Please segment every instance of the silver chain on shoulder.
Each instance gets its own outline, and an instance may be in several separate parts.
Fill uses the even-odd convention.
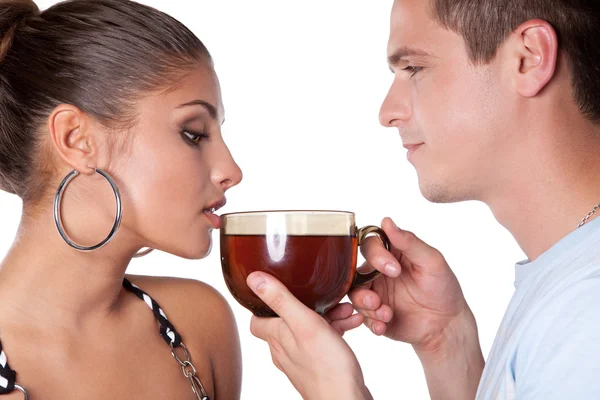
[[[183,375],[189,380],[193,392],[197,398],[197,400],[210,400],[200,380],[196,375],[197,371],[191,361],[191,357],[187,348],[183,342],[180,343],[180,346],[183,350],[186,358],[185,362],[181,360],[176,353],[172,343],[172,341],[170,345],[172,355],[182,368]]]

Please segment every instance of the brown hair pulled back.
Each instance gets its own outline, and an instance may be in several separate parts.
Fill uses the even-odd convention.
[[[127,126],[135,121],[133,109],[135,99],[146,93],[167,88],[200,61],[210,62],[210,55],[200,40],[180,22],[160,11],[129,0],[72,0],[61,2],[41,13],[33,0],[0,0],[0,141],[0,189],[19,195],[24,201],[35,200],[46,190],[42,176],[47,168],[44,164],[39,131],[54,108],[61,104],[72,104],[107,126]]]

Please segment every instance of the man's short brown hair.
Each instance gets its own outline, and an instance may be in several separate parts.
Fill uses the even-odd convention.
[[[532,19],[541,19],[552,25],[556,32],[559,42],[559,50],[566,55],[572,76],[573,96],[582,113],[593,121],[600,122],[600,0],[432,0],[431,6],[434,18],[445,28],[456,32],[463,36],[471,59],[475,63],[487,63],[493,59],[498,48],[510,34],[514,30],[521,24]]]

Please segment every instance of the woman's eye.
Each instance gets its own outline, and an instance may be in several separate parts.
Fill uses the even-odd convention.
[[[182,133],[187,140],[189,142],[194,145],[196,145],[200,144],[203,140],[208,139],[209,135],[205,133],[199,133],[188,130],[183,130]]]

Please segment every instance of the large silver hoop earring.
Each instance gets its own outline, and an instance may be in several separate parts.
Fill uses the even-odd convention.
[[[54,202],[54,216],[55,224],[60,235],[66,243],[77,250],[87,252],[96,250],[102,247],[111,241],[119,229],[122,217],[122,205],[120,193],[117,185],[113,178],[107,173],[100,169],[95,169],[97,173],[104,177],[110,184],[115,196],[116,204],[116,214],[115,221],[111,230],[107,237],[99,243],[93,246],[82,246],[73,242],[66,233],[62,224],[60,209],[64,192],[69,183],[80,173],[75,170],[68,174],[61,183],[57,191]],[[132,257],[138,258],[146,255],[153,251],[152,247],[137,253]]]
[[[65,231],[62,222],[60,210],[63,195],[65,190],[68,185],[79,173],[78,171],[74,170],[67,175],[61,183],[57,191],[54,201],[54,216],[55,224],[62,239],[70,246],[80,251],[87,252],[96,250],[102,247],[111,241],[119,229],[122,217],[122,205],[120,193],[118,188],[112,177],[102,170],[100,169],[95,169],[97,173],[104,177],[110,184],[116,199],[116,217],[112,229],[106,238],[96,245],[90,246],[82,246],[77,244],[71,240]]]

